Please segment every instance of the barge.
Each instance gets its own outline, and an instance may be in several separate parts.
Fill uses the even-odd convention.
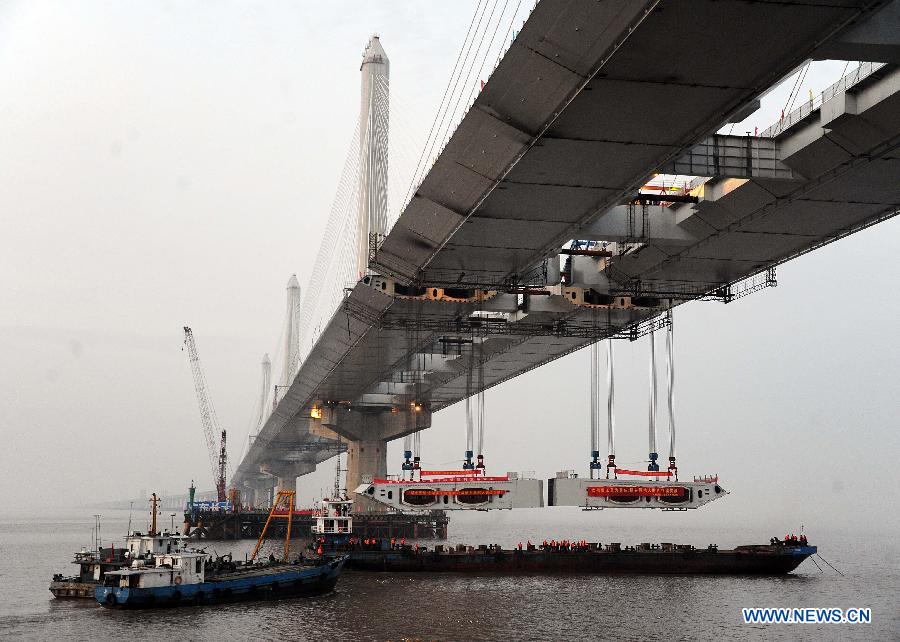
[[[446,547],[439,545],[430,550],[423,547],[379,541],[363,540],[348,547],[335,547],[324,554],[340,548],[340,554],[349,556],[347,568],[351,570],[374,572],[436,572],[518,574],[634,574],[657,575],[782,575],[792,572],[806,559],[817,552],[817,548],[804,542],[783,542],[774,540],[768,544],[739,546],[727,550],[711,545],[705,548],[669,543],[622,546],[618,543],[607,544],[580,542],[575,544],[554,542],[543,545],[509,549],[496,545]]]

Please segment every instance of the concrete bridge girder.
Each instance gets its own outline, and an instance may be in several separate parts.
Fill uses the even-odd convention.
[[[367,410],[356,411],[341,407],[321,408],[321,418],[311,422],[349,441],[376,440],[388,441],[402,437],[418,430],[431,427],[431,411],[424,407],[415,413],[417,418],[414,422],[409,419],[409,411],[399,411],[395,412],[388,408],[371,411]]]
[[[882,62],[900,64],[900,0],[894,0],[865,20],[856,24],[839,36],[827,41],[814,52],[815,59],[827,59]]]

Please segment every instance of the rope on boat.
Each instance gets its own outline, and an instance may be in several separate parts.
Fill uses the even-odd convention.
[[[820,573],[824,573],[823,569],[821,567],[815,560],[813,556],[810,556],[809,559],[816,565],[820,572]]]
[[[837,572],[842,577],[846,575],[840,571],[836,568],[823,557],[822,558],[821,554],[816,553],[820,559],[824,562],[831,568]],[[809,558],[812,559],[812,556]]]

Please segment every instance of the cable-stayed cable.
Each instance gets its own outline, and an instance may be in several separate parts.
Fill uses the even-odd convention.
[[[449,105],[447,98],[455,92],[459,77],[458,70],[461,71],[460,62],[465,50],[467,56],[471,46],[470,35],[473,42],[475,34],[471,33],[477,17],[479,26],[481,19],[479,15],[483,16],[483,6],[484,0],[479,0],[472,18],[463,43],[452,71],[424,146],[421,153],[408,190],[404,199],[403,206],[409,201],[417,183],[417,178],[423,163],[427,166],[436,138],[438,137],[434,136],[436,124],[439,130],[443,123],[443,115],[445,111],[445,105]],[[440,119],[441,124],[437,125]]]

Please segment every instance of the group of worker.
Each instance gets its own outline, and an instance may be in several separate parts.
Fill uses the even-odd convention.
[[[337,540],[328,540],[324,537],[317,537],[309,547],[315,550],[318,555],[322,555],[326,549],[333,550],[388,550],[414,550],[418,553],[420,549],[425,550],[418,544],[407,546],[405,537],[398,538],[392,537],[389,541],[389,548],[385,548],[386,539],[372,537],[368,538],[350,537],[344,543]]]
[[[556,540],[544,540],[541,547],[545,551],[552,551],[556,552],[563,551],[574,551],[587,550],[591,548],[591,544],[585,540],[572,541],[567,539],[558,541]],[[521,550],[521,542],[519,545],[519,550]]]
[[[798,536],[792,533],[793,534],[786,534],[783,540],[779,540],[778,538],[771,538],[770,544],[775,545],[781,544],[785,546],[805,546],[808,542],[806,535],[802,533]]]
[[[362,548],[365,550],[383,550],[383,540],[380,538],[362,538]],[[392,537],[390,540],[390,546],[389,550],[396,550],[406,548],[406,541],[405,537],[398,538]],[[351,546],[359,542],[359,540],[353,541],[351,538]],[[416,545],[416,549],[418,550],[418,545]]]
[[[785,535],[784,539],[785,543],[793,545],[807,545],[807,539],[805,534],[801,533],[799,537],[793,533],[789,535]]]

